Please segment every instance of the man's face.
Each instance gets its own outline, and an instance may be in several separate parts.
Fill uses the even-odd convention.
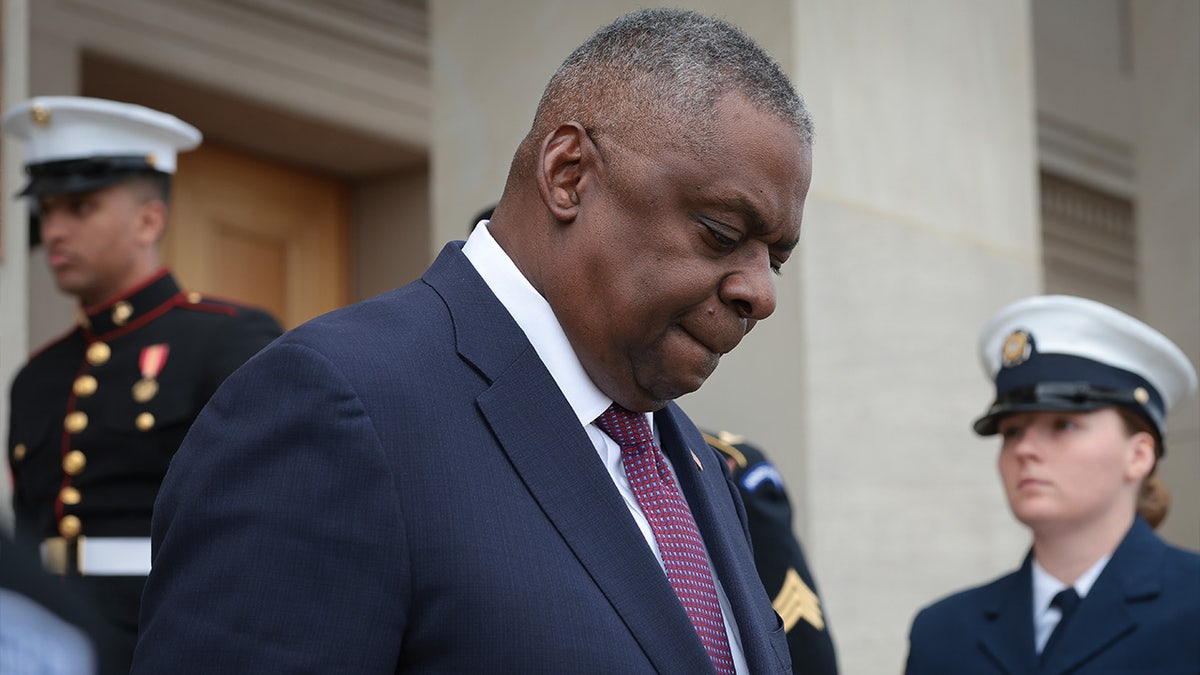
[[[61,291],[77,296],[84,306],[93,306],[113,298],[137,282],[145,272],[143,264],[148,246],[152,246],[156,234],[151,234],[146,227],[147,209],[151,207],[151,200],[145,192],[131,184],[123,183],[84,193],[39,195],[35,206],[39,214],[41,238],[46,251],[48,265]]]
[[[790,126],[738,96],[728,96],[717,105],[714,147],[702,159],[681,150],[652,147],[628,147],[607,136],[596,142],[603,159],[589,190],[587,175],[580,184],[579,216],[568,226],[552,283],[544,291],[589,375],[604,392],[629,409],[644,411],[658,409],[674,398],[698,389],[716,367],[721,356],[734,348],[755,323],[775,311],[774,277],[798,242],[803,207],[811,176],[811,151]]]

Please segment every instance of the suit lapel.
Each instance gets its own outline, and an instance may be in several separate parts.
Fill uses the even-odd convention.
[[[449,244],[423,278],[445,301],[454,320],[456,345],[462,357],[491,381],[491,387],[476,400],[502,449],[534,499],[585,570],[610,603],[659,672],[705,672],[712,665],[691,624],[582,427],[576,422],[575,414],[521,330],[458,249],[458,244]]]
[[[734,488],[725,477],[718,459],[708,447],[699,433],[686,419],[681,410],[673,403],[656,413],[655,418],[664,452],[670,460],[705,543],[706,549],[730,604],[741,638],[742,647],[751,671],[755,673],[779,672],[782,668],[779,656],[766,638],[776,627],[765,622],[774,615],[770,607],[770,601],[758,578],[747,533],[743,528],[730,527],[730,523],[737,523],[737,507],[732,495]]]
[[[1079,606],[1042,671],[1048,675],[1067,672],[1106,649],[1137,627],[1129,607],[1129,603],[1153,598],[1161,593],[1163,561],[1166,548],[1141,518],[1137,518],[1133,526]]]
[[[1001,579],[989,587],[983,610],[984,628],[979,639],[980,648],[1008,675],[1020,675],[1036,672],[1036,655],[1033,628],[1031,556],[1027,556],[1020,570]]]

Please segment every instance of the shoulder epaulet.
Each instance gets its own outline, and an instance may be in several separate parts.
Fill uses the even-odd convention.
[[[231,316],[249,308],[244,305],[234,301],[202,294],[197,291],[190,291],[185,293],[185,301],[181,303],[180,307],[203,312],[222,314]]]
[[[725,440],[731,438],[740,438],[733,434],[722,431],[716,436],[710,434],[702,431],[704,439],[708,445],[735,461],[740,469],[744,469],[748,466],[748,462],[744,454],[735,447],[732,440]]]

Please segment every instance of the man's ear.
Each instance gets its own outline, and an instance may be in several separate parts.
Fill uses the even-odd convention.
[[[559,222],[570,223],[577,217],[580,200],[580,192],[588,183],[588,173],[593,169],[598,153],[587,132],[578,122],[567,122],[559,126],[544,139],[539,149],[537,165],[537,180],[541,196],[548,209]]]
[[[139,205],[137,217],[138,219],[137,226],[138,240],[151,245],[160,240],[165,230],[167,215],[167,207],[161,199],[151,199]]]

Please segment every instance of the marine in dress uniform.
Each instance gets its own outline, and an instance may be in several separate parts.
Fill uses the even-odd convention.
[[[981,435],[1003,434],[1000,469],[1012,511],[1034,534],[1034,544],[1018,570],[982,586],[956,593],[919,611],[911,627],[907,675],[1121,673],[1176,675],[1200,673],[1200,554],[1164,543],[1136,511],[1137,491],[1162,456],[1167,413],[1197,389],[1196,371],[1181,350],[1158,331],[1104,304],[1068,296],[1041,296],[1021,300],[1001,310],[986,326],[980,339],[980,356],[996,387],[996,399],[973,427]]]
[[[806,561],[801,544],[792,532],[792,509],[780,474],[759,449],[737,434],[722,431],[714,435],[704,431],[704,439],[725,458],[745,506],[756,569],[786,630],[793,671],[796,675],[834,675],[838,672],[835,649],[814,579]]]
[[[150,569],[150,516],[161,479],[194,419],[225,377],[282,332],[276,321],[265,312],[183,291],[168,270],[157,266],[157,240],[149,273],[105,301],[87,307],[82,294],[77,324],[68,333],[36,352],[14,378],[8,456],[13,478],[13,501],[18,539],[35,545],[48,572],[66,577],[67,586],[90,598],[120,632],[127,671],[136,637],[141,592]],[[148,177],[166,187],[175,167],[176,152],[199,144],[200,132],[175,117],[135,105],[78,97],[41,97],[17,106],[3,117],[5,131],[25,141],[29,184],[21,193],[35,201],[93,194]],[[79,216],[71,227],[84,229],[94,224]]]

